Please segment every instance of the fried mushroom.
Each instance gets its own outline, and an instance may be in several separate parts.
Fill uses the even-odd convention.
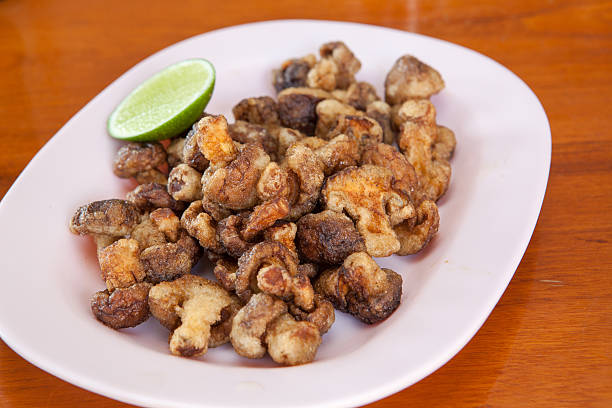
[[[182,163],[173,168],[170,172],[168,179],[168,192],[176,201],[185,201],[190,202],[198,200],[202,198],[202,189],[201,180],[202,174],[193,168],[186,164]]]
[[[167,155],[167,159],[168,165],[170,169],[181,163],[185,162],[183,155],[183,151],[186,139],[186,137],[177,137],[172,139],[170,143],[166,149]]]
[[[271,358],[277,363],[285,365],[297,365],[312,362],[321,343],[321,335],[317,326],[309,321],[296,321],[290,314],[286,313],[280,316],[269,324],[265,336],[265,342],[267,345],[267,350]]]
[[[182,152],[182,162],[188,165],[194,169],[201,173],[205,171],[209,164],[208,160],[201,151],[197,142],[198,138],[195,130],[191,129],[187,135],[184,142]]]
[[[290,170],[281,166],[276,162],[270,162],[263,171],[257,185],[257,192],[258,198],[262,201],[267,201],[279,198],[286,198],[290,204],[294,203],[297,199],[299,192],[299,180],[296,174]]]
[[[202,355],[206,353],[211,342],[211,337],[212,326],[223,323],[223,318],[228,319],[234,316],[226,311],[236,308],[237,299],[233,297],[217,283],[195,275],[186,275],[172,282],[163,282],[151,288],[149,292],[149,307],[152,315],[159,320],[162,325],[172,331],[169,341],[169,347],[172,354],[187,357]],[[213,338],[213,344],[218,345],[219,339]]]
[[[361,63],[343,42],[337,41],[323,44],[319,50],[321,58],[312,68],[309,72],[307,78],[307,83],[309,87],[324,89],[330,91],[337,88],[342,89],[348,88],[351,83],[355,82],[354,76],[361,67]]]
[[[164,281],[171,281],[189,273],[200,257],[200,249],[195,240],[182,230],[180,238],[175,243],[171,242],[152,246],[143,250],[139,256],[146,274],[146,281],[153,283],[158,283]]]
[[[181,219],[181,225],[187,232],[191,236],[198,240],[199,244],[204,248],[215,253],[224,253],[223,247],[216,234],[217,223],[211,215],[205,211],[202,201],[193,201],[190,205],[183,213]]]
[[[92,297],[90,303],[92,312],[97,319],[107,326],[116,329],[134,327],[147,320],[149,316],[148,295],[151,284],[144,282],[140,282],[125,288],[117,288],[111,293],[107,290],[96,292]]]
[[[159,208],[168,208],[174,211],[181,212],[185,207],[185,203],[176,200],[169,194],[166,186],[158,183],[147,183],[138,185],[135,189],[127,193],[126,199],[137,207],[142,211],[150,211]]]
[[[297,144],[290,147],[287,152],[283,165],[297,175],[299,182],[299,192],[297,200],[292,203],[288,219],[292,220],[296,220],[303,215],[312,211],[317,204],[325,177],[323,171],[324,165],[314,152],[306,146]]]
[[[265,125],[280,125],[277,102],[272,98],[268,96],[262,96],[260,97],[255,97],[242,99],[238,104],[233,107],[232,111],[237,122],[238,120],[254,124]]]
[[[391,105],[400,104],[410,99],[427,98],[441,91],[444,87],[444,82],[438,71],[414,57],[415,56],[405,55],[396,60],[385,80],[385,101]]]
[[[217,226],[217,235],[225,251],[231,256],[235,258],[238,258],[253,247],[254,243],[248,242],[243,236],[241,232],[243,230],[247,217],[239,215],[231,215],[220,221]]]
[[[132,239],[138,241],[139,247],[139,251],[141,252],[145,249],[152,246],[157,245],[165,244],[167,241],[165,234],[156,227],[150,217],[150,214],[144,214],[140,223],[134,228],[129,236]]]
[[[254,239],[258,234],[267,228],[272,226],[276,221],[285,218],[289,213],[289,203],[287,199],[283,197],[278,197],[265,202],[255,207],[246,222],[242,234],[245,240],[250,241]]]
[[[78,208],[71,219],[69,228],[72,233],[81,235],[94,234],[112,236],[124,236],[130,233],[140,220],[140,213],[137,207],[131,203],[125,200],[113,199],[96,201]]]
[[[368,105],[373,102],[380,100],[373,85],[366,82],[355,82],[348,87],[344,102],[348,104],[361,111],[365,111]]]
[[[314,298],[315,306],[313,312],[305,312],[301,309],[292,305],[288,306],[290,312],[297,321],[307,321],[313,323],[318,328],[321,335],[325,334],[332,326],[335,320],[334,306],[322,296],[316,293]]]
[[[274,161],[277,157],[278,148],[277,143],[277,135],[268,131],[267,127],[257,124],[250,123],[242,120],[238,120],[234,123],[229,125],[228,129],[232,139],[242,144],[253,143],[259,144]]]
[[[341,213],[345,210],[356,223],[357,229],[365,241],[367,252],[371,255],[377,257],[389,256],[399,250],[400,245],[392,227],[414,216],[414,209],[408,198],[394,190],[392,186],[393,176],[390,170],[382,167],[371,165],[364,165],[360,167],[350,167],[327,178],[321,194],[327,209]]]
[[[395,253],[399,255],[408,255],[416,253],[423,249],[431,240],[438,230],[439,226],[439,216],[438,209],[434,201],[428,200],[424,200],[417,208],[417,215],[414,223],[405,222],[395,226],[394,229],[400,243],[400,249]]]
[[[227,121],[222,115],[216,116],[211,115],[204,117],[193,125],[194,137],[198,147],[205,158],[210,162],[210,166],[215,168],[226,165],[236,158],[238,152],[229,134]]]
[[[97,252],[102,278],[105,282],[109,293],[114,291],[117,288],[126,288],[136,283],[143,281],[146,275],[144,267],[140,260],[140,250],[138,241],[131,239],[120,239]]]
[[[352,138],[362,146],[366,146],[369,144],[382,142],[383,138],[383,130],[376,120],[362,115],[346,115],[342,114],[337,118],[335,126],[331,129],[327,135],[327,139],[332,139],[341,134],[344,134]]]
[[[171,209],[165,208],[160,208],[150,213],[149,216],[153,225],[160,231],[164,234],[167,240],[171,242],[176,242],[178,238],[180,225],[180,220],[174,213]]]
[[[282,125],[283,126],[297,130],[309,136],[313,136],[317,123],[317,106],[322,100],[333,97],[329,93],[319,89],[303,88],[288,88],[279,93],[278,98],[279,117]]]
[[[297,225],[291,222],[287,222],[277,221],[274,225],[264,230],[264,241],[274,241],[279,242],[292,252],[293,254],[297,256],[297,252],[295,243],[295,239],[297,231]],[[299,270],[302,265],[298,266]]]
[[[359,115],[359,111],[347,104],[341,102],[335,99],[326,99],[320,102],[316,105],[315,114],[317,121],[315,135],[320,138],[327,140],[330,140],[329,133],[336,124],[339,116],[342,115]]]
[[[115,175],[121,178],[126,178],[135,177],[140,184],[150,182],[158,182],[164,185],[165,176],[157,169],[161,166],[167,164],[167,154],[163,147],[160,143],[155,142],[153,143],[127,143],[120,148],[117,153],[113,163],[113,171]]]
[[[371,118],[377,121],[381,127],[383,131],[383,142],[389,144],[393,144],[395,137],[395,133],[392,126],[391,119],[391,107],[386,103],[382,101],[374,101],[367,105],[366,109],[366,115]]]
[[[219,283],[223,288],[229,291],[235,291],[236,272],[238,268],[236,261],[230,258],[226,257],[220,257],[216,262],[213,272]]]
[[[385,319],[395,311],[401,302],[402,286],[402,279],[400,275],[389,269],[381,269],[371,257],[366,252],[358,252],[347,257],[342,266],[337,268],[324,271],[315,282],[315,290],[329,301],[339,310],[350,313],[365,323],[370,324],[376,323]]]
[[[360,144],[354,138],[344,134],[340,134],[313,151],[322,162],[325,176],[328,176],[345,168],[356,165],[359,163],[361,152]]]
[[[291,59],[284,62],[278,70],[274,70],[273,75],[273,85],[277,93],[287,88],[304,87],[306,86],[306,79],[309,71],[316,62],[316,57],[312,53],[306,56],[298,59]]]

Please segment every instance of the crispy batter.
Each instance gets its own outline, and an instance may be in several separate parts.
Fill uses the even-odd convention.
[[[216,233],[217,223],[204,209],[202,201],[193,201],[190,205],[184,212],[181,218],[181,226],[186,230],[188,234],[197,239],[200,245],[207,250],[217,253],[225,253],[223,248]]]
[[[332,90],[336,88],[345,89],[352,83],[356,81],[354,76],[361,67],[361,63],[343,42],[337,41],[323,44],[319,50],[322,59],[314,66],[308,74],[307,82],[310,87],[320,87],[327,90]],[[319,70],[325,72],[332,68],[323,68],[326,66],[333,66],[333,77],[324,84],[328,87],[322,87],[320,82],[313,79],[321,76]]]
[[[265,152],[259,145],[251,143],[247,143],[242,149],[236,159],[234,160],[226,167],[219,168],[213,172],[205,172],[202,180],[204,196],[210,200],[223,206],[231,209],[238,210],[250,208],[257,204],[258,200],[256,187],[261,174],[270,161],[270,157]]]
[[[235,291],[235,287],[236,273],[238,266],[235,260],[227,257],[222,257],[216,261],[216,264],[213,270],[213,273],[219,282],[222,287],[229,291]]]
[[[382,167],[370,165],[364,165],[360,167],[350,167],[328,178],[322,192],[322,196],[328,209],[338,212],[346,211],[351,218],[356,222],[357,229],[365,241],[367,251],[370,255],[378,257],[388,256],[396,252],[400,245],[392,229],[393,226],[414,216],[414,210],[408,198],[403,196],[393,189],[392,185],[393,177],[391,171]]]
[[[166,239],[171,242],[176,242],[178,238],[180,225],[180,219],[175,215],[173,211],[167,208],[161,208],[151,212],[149,216],[154,226],[165,235]]]
[[[408,55],[404,55],[397,60],[386,77],[385,82],[385,98],[387,103],[393,105],[402,103],[410,99],[421,98],[429,98],[430,96],[439,92],[444,88],[444,82],[441,76],[436,70],[412,56]]]
[[[440,144],[439,150],[435,149],[438,139],[438,128],[435,123],[435,107],[427,100],[414,101],[410,100],[401,105],[397,117],[404,120],[402,125],[398,144],[414,168],[419,179],[420,185],[426,198],[436,201],[446,192],[450,181],[451,173],[451,168],[444,152],[452,151],[449,145],[449,134],[443,131],[444,140]],[[434,151],[439,152],[434,155]]]
[[[232,139],[242,144],[245,144],[250,142],[260,145],[273,160],[277,160],[277,153],[278,149],[277,142],[277,135],[268,131],[267,127],[257,124],[246,122],[242,120],[238,120],[234,123],[229,125],[229,132]]]
[[[308,313],[293,305],[288,305],[289,311],[297,321],[307,321],[313,323],[318,328],[321,335],[325,334],[332,326],[335,320],[335,314],[333,304],[320,295],[316,293],[314,298],[315,302],[315,309],[311,312]]]
[[[255,207],[246,222],[243,230],[242,231],[242,235],[246,241],[252,241],[260,232],[273,225],[278,220],[285,218],[289,213],[289,203],[287,199],[283,197],[278,197],[265,202]]]
[[[265,336],[265,341],[268,353],[275,362],[286,365],[297,365],[312,362],[321,343],[321,336],[319,330],[313,323],[306,321],[296,321],[290,314],[286,313],[280,316],[269,324]]]
[[[134,179],[140,184],[156,183],[164,185],[167,184],[167,175],[156,169],[152,169],[148,170],[144,170],[134,175]]]
[[[92,234],[92,236],[96,245],[96,252],[99,258],[100,252],[101,250],[120,239],[121,239],[121,237],[117,237],[106,235]]]
[[[442,161],[443,160],[450,160],[454,152],[456,144],[456,139],[453,131],[446,127],[442,126],[437,126],[438,133],[436,141],[433,146],[433,152],[432,152],[434,159]]]
[[[201,277],[193,275],[186,275],[172,282],[163,282],[150,289],[149,296],[149,306],[152,314],[158,321],[172,332],[169,342],[169,347],[172,354],[186,357],[202,355],[206,353],[211,339],[211,326],[221,323],[224,317],[227,319],[231,317],[231,313],[223,313],[224,309],[233,308],[232,304],[236,304],[237,300],[216,283]],[[214,343],[218,343],[219,339],[213,339]]]
[[[311,54],[299,59],[291,59],[284,62],[278,70],[274,70],[273,75],[273,85],[277,93],[287,88],[302,87],[306,87],[306,79],[309,71],[316,62],[316,57],[312,54]]]
[[[379,101],[380,99],[376,92],[374,86],[366,82],[355,82],[348,87],[344,102],[348,104],[361,111],[365,111],[369,104],[375,101]]]
[[[183,162],[196,170],[201,173],[204,172],[209,165],[209,161],[203,154],[197,142],[197,132],[192,128],[187,135],[183,147],[182,154]]]
[[[326,91],[333,91],[337,86],[337,78],[340,74],[340,71],[336,63],[330,59],[320,59],[310,70],[307,76],[306,83],[309,87],[314,88],[322,89]]]
[[[221,310],[221,316],[220,321],[212,325],[210,336],[208,343],[208,348],[213,348],[228,343],[230,340],[230,336],[233,320],[235,316],[241,308],[242,306],[237,297],[231,294],[232,303]]]
[[[96,318],[104,324],[114,329],[118,329],[134,327],[147,320],[149,316],[148,299],[148,295],[151,284],[144,282],[140,282],[132,285],[126,288],[117,288],[110,294],[108,290],[96,292],[92,297],[90,302],[92,311]]]
[[[314,294],[309,278],[298,271],[295,276],[291,276],[285,268],[276,264],[274,264],[261,268],[257,274],[257,288],[264,292],[275,296],[287,302],[292,302],[297,306],[303,309],[310,310],[314,307],[313,298]]]
[[[296,220],[303,215],[313,210],[317,203],[324,179],[323,164],[312,150],[302,145],[296,144],[289,148],[283,164],[297,175],[299,180],[299,194],[296,202],[292,203],[289,216],[289,220]]]
[[[101,270],[101,275],[106,284],[108,291],[111,292],[117,288],[125,288],[142,281],[145,277],[145,271],[139,258],[140,250],[138,241],[131,239],[120,239],[99,251],[98,258]]]
[[[402,279],[400,275],[389,269],[381,269],[367,253],[359,252],[351,255],[346,259],[341,267],[324,271],[315,283],[316,292],[322,295],[328,300],[339,310],[350,313],[366,323],[371,324],[384,320],[396,310],[400,303],[402,291]]]
[[[186,164],[182,163],[173,168],[170,172],[168,179],[168,191],[174,200],[191,202],[202,199],[202,187],[201,182],[202,174],[193,168]]]
[[[364,251],[366,249],[364,240],[357,231],[351,219],[341,213],[329,210],[316,214],[308,214],[299,219],[297,226],[297,242],[301,255],[311,262],[330,264],[341,264],[347,256],[355,252]]]
[[[383,138],[383,131],[377,121],[371,118],[361,115],[346,115],[342,114],[337,117],[336,125],[331,129],[327,135],[327,139],[331,139],[339,135],[344,134],[352,138],[358,142],[360,146],[366,146],[369,144],[382,142]]]
[[[166,243],[152,246],[143,250],[139,256],[146,274],[146,281],[153,283],[158,283],[164,281],[170,281],[189,273],[200,257],[200,249],[195,240],[188,235],[183,231],[176,243]]]
[[[307,135],[313,135],[317,124],[317,112],[316,107],[321,101],[327,98],[331,98],[331,94],[319,89],[303,88],[288,88],[281,92],[278,96],[279,117],[282,125],[289,128],[295,129]]]
[[[311,279],[317,276],[319,272],[319,269],[318,264],[310,263],[304,263],[306,264],[301,264],[298,266],[298,270],[304,275]]]
[[[137,207],[142,211],[150,211],[157,208],[168,208],[174,211],[180,212],[185,208],[185,204],[183,202],[177,201],[168,193],[166,186],[158,183],[139,184],[135,189],[127,193],[126,199]]]
[[[279,125],[278,106],[275,100],[268,96],[263,96],[259,97],[242,99],[232,110],[236,121],[245,121],[253,124],[268,125]]]
[[[297,130],[286,127],[276,126],[268,126],[268,131],[276,141],[277,145],[276,156],[276,161],[282,161],[285,155],[287,149],[294,143],[304,138],[305,136],[304,134]]]
[[[241,232],[243,229],[247,218],[239,215],[231,215],[220,221],[217,226],[217,235],[225,250],[229,255],[235,258],[240,257],[244,253],[251,249],[254,244],[246,241]]]
[[[317,118],[315,135],[320,138],[327,140],[330,139],[329,133],[336,124],[339,116],[342,115],[359,115],[359,111],[347,104],[341,102],[335,99],[330,98],[322,101],[317,104],[315,113]]]
[[[177,137],[172,139],[170,143],[166,149],[167,155],[167,160],[169,168],[175,167],[178,164],[185,162],[183,155],[183,151],[186,139],[186,137]]]
[[[194,125],[193,129],[195,133],[195,140],[201,152],[213,167],[224,166],[236,158],[238,153],[229,134],[227,121],[222,115],[216,116],[211,115],[203,118]]]
[[[399,255],[408,255],[416,253],[423,249],[430,241],[437,232],[439,227],[439,218],[438,209],[434,201],[424,200],[417,208],[416,224],[414,225],[408,222],[401,223],[393,228],[400,242],[400,249],[395,253]]]
[[[297,200],[299,192],[299,179],[295,173],[281,166],[275,162],[270,162],[263,171],[257,185],[257,195],[261,201],[268,201],[277,198],[286,198],[290,205]]]
[[[340,133],[339,135],[330,140],[322,146],[313,151],[324,165],[324,174],[328,176],[341,170],[348,167],[353,166],[358,164],[360,159],[361,149],[360,144],[352,137]]]
[[[264,293],[259,293],[252,296],[244,307],[238,312],[234,318],[230,335],[230,340],[234,349],[239,355],[249,358],[260,358],[264,356],[266,352],[266,348],[263,342],[263,338],[266,332],[268,325],[278,317],[287,312],[287,307],[284,302]]]
[[[201,201],[203,211],[209,214],[214,220],[218,222],[232,214],[230,210],[224,207],[217,203],[210,201],[208,198],[204,197]]]
[[[389,144],[393,144],[395,137],[395,133],[392,126],[391,119],[391,107],[386,103],[382,101],[374,101],[367,105],[366,110],[366,115],[371,118],[377,121],[381,127],[383,131],[383,142]]]
[[[142,221],[134,228],[129,237],[137,241],[139,245],[139,251],[142,251],[147,248],[156,245],[164,244],[167,242],[165,234],[156,227],[152,221],[149,214],[144,214],[142,217]]]
[[[137,177],[140,173],[139,183],[158,181],[155,175],[158,167],[167,164],[167,154],[163,147],[160,143],[127,143],[120,148],[117,153],[113,163],[113,171],[115,175],[121,178]]]
[[[268,228],[264,232],[264,241],[276,241],[281,243],[295,255],[297,256],[297,252],[295,244],[295,240],[297,229],[296,224],[289,222],[281,221],[277,221],[274,225]]]
[[[140,220],[140,213],[135,205],[125,200],[110,199],[108,200],[96,201],[78,208],[75,212],[71,220],[69,227],[72,233],[83,235],[90,234],[96,234],[114,236],[124,236],[130,233]]]

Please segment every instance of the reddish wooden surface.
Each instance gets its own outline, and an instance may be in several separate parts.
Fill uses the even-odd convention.
[[[553,138],[553,158],[548,189],[540,218],[528,249],[510,285],[484,326],[461,352],[440,370],[413,386],[376,403],[371,407],[565,407],[611,407],[612,401],[612,137],[609,124],[612,83],[612,3],[597,1],[517,1],[503,6],[496,0],[468,1],[363,1],[207,1],[191,0],[178,3],[142,1],[38,1],[0,0],[0,196],[4,195],[26,164],[50,137],[89,100],[136,62],[164,47],[192,35],[235,24],[280,18],[311,18],[363,22],[402,29],[441,38],[472,48],[501,62],[525,80],[540,98],[550,120]],[[30,365],[0,341],[0,407],[105,407],[128,406],[72,386]]]

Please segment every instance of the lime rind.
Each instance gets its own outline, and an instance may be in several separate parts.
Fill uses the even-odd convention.
[[[215,82],[215,72],[214,67],[208,60],[196,58],[183,61],[172,65],[157,73],[145,81],[136,88],[117,106],[108,119],[107,126],[108,133],[114,138],[131,141],[152,141],[161,140],[173,137],[187,130],[199,117],[208,103],[213,93]]]

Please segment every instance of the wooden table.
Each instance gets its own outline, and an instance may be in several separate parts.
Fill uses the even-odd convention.
[[[553,154],[549,185],[539,221],[526,253],[510,285],[483,327],[462,351],[441,369],[413,386],[370,406],[375,407],[537,407],[612,407],[612,136],[610,123],[612,86],[612,3],[586,0],[519,1],[503,6],[497,0],[485,0],[476,5],[465,0],[428,2],[363,0],[359,1],[217,1],[183,0],[178,7],[159,1],[0,0],[0,193],[2,197],[31,158],[68,119],[114,79],[143,58],[183,38],[226,26],[261,20],[295,18],[343,20],[376,24],[420,33],[461,44],[492,57],[519,75],[538,95],[550,119],[553,138]],[[0,407],[105,407],[128,406],[70,385],[29,364],[0,341]],[[21,272],[2,270],[5,274]]]

